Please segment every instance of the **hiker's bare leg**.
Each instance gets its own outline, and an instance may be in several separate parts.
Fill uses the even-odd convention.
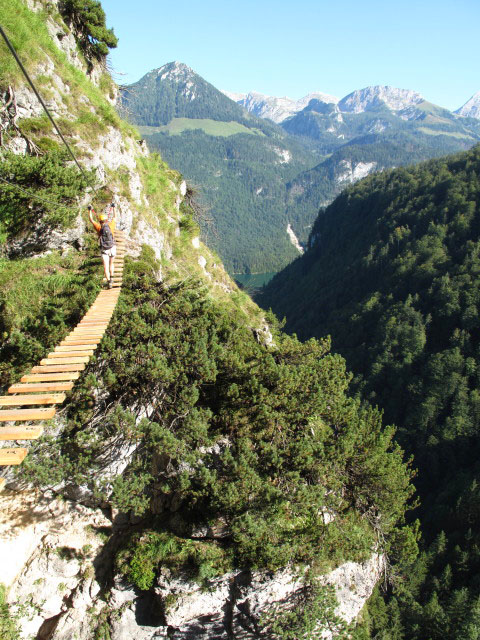
[[[102,254],[103,265],[104,267],[105,276],[108,282],[110,279],[110,262],[111,258],[108,255]]]
[[[110,257],[109,267],[110,271],[111,278],[113,278],[114,274],[114,257]]]

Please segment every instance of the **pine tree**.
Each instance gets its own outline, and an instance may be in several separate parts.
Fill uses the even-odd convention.
[[[113,29],[106,28],[106,16],[101,4],[100,0],[64,0],[59,6],[66,23],[71,27],[83,52],[88,60],[101,60],[108,54],[109,50],[117,46],[118,40],[114,34]]]

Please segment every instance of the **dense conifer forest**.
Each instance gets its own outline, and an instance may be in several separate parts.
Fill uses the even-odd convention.
[[[371,604],[371,637],[387,640],[404,638],[423,640],[451,638],[463,640],[478,638],[480,619],[480,566],[479,508],[480,398],[478,389],[480,377],[480,209],[480,147],[470,151],[406,169],[388,170],[347,189],[318,217],[310,238],[311,249],[274,279],[261,296],[263,304],[287,319],[287,329],[303,337],[331,335],[334,350],[345,355],[358,395],[383,408],[386,420],[398,425],[397,439],[414,458],[414,466],[418,468],[417,487],[422,504],[415,513],[420,519],[423,533],[422,551],[413,565],[397,567],[398,575],[385,601],[378,597]]]

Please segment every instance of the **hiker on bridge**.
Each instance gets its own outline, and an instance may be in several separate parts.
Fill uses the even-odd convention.
[[[114,235],[116,223],[116,215],[115,204],[113,203],[102,213],[98,217],[98,221],[94,219],[97,215],[92,206],[88,205],[89,214],[89,218],[95,229],[98,235],[99,243],[104,269],[106,281],[109,289],[113,287],[114,265],[114,261],[116,254],[116,248]]]

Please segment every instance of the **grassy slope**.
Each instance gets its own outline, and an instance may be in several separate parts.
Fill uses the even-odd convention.
[[[164,132],[173,135],[178,135],[187,130],[192,130],[199,129],[208,135],[227,137],[240,133],[244,133],[256,135],[256,131],[249,128],[235,121],[225,122],[208,119],[175,118],[167,125],[157,127],[147,126],[139,126],[138,129],[144,135]],[[264,135],[259,132],[258,134]]]

